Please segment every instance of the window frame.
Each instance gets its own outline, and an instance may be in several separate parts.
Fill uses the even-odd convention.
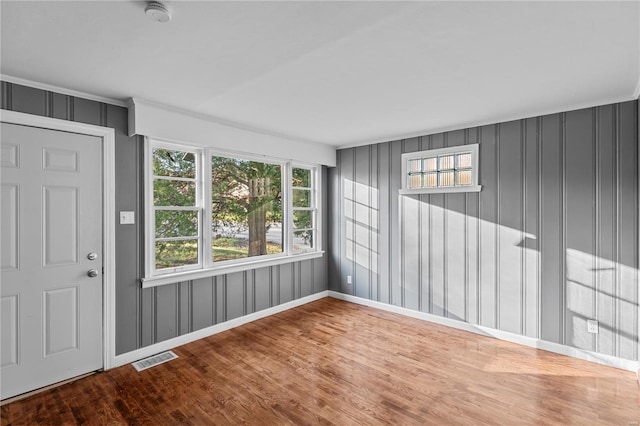
[[[479,172],[479,159],[478,155],[479,149],[479,143],[474,144],[461,145],[450,147],[427,150],[401,154],[402,167],[401,188],[398,192],[402,195],[423,194],[453,193],[476,192],[481,192],[482,186],[478,184]],[[408,169],[408,163],[412,160],[431,158],[446,155],[464,154],[462,153],[471,153],[471,179],[472,183],[470,185],[450,186],[425,187],[419,188],[408,188],[407,180],[410,175]],[[438,163],[436,171],[440,172],[440,166]],[[453,171],[458,170],[454,167]]]
[[[205,213],[203,204],[202,165],[202,149],[190,146],[161,141],[157,141],[154,145],[145,142],[145,236],[145,252],[154,254],[148,260],[145,254],[145,266],[146,276],[152,276],[172,274],[202,269],[204,257],[203,248],[204,248],[203,219]],[[197,264],[178,266],[180,267],[157,269],[155,259],[156,229],[155,212],[159,210],[166,211],[172,206],[161,206],[158,210],[154,203],[154,186],[155,176],[153,172],[153,148],[184,151],[192,153],[195,157],[196,168],[194,181],[196,185],[195,196],[195,208],[198,212],[198,235],[196,239],[198,243],[198,260]]]
[[[289,184],[288,187],[290,191],[289,198],[292,202],[287,205],[291,210],[289,224],[291,231],[288,235],[290,245],[293,254],[302,254],[312,252],[318,250],[318,244],[321,232],[319,231],[320,215],[318,186],[319,182],[317,170],[317,166],[312,166],[299,163],[291,163],[290,172],[288,179]],[[295,232],[301,231],[310,230],[312,233],[312,243],[310,248],[297,252],[294,251],[294,243],[293,241]],[[302,169],[310,171],[310,187],[299,187],[293,186],[293,169]],[[296,229],[294,223],[294,215],[295,211],[310,211],[312,223],[310,228],[306,228]],[[293,204],[293,190],[309,190],[309,207],[295,207]]]
[[[142,287],[149,287],[247,270],[320,257],[324,254],[321,237],[322,212],[321,197],[321,166],[275,158],[228,151],[181,142],[166,141],[157,138],[145,137],[144,152],[144,198],[145,202],[144,215],[145,276],[141,279]],[[283,239],[284,247],[281,253],[256,256],[215,262],[213,258],[213,246],[212,213],[211,156],[217,156],[280,165],[282,172],[281,180],[282,186]],[[156,269],[155,248],[155,210],[153,188],[154,179],[153,168],[153,151],[156,148],[193,152],[196,157],[196,204],[199,208],[198,235],[198,264],[169,268]],[[293,252],[293,198],[292,173],[294,168],[310,169],[311,179],[311,205],[315,207],[314,242],[312,249],[301,252]]]
[[[205,256],[207,269],[223,268],[226,265],[240,265],[264,259],[284,257],[288,255],[288,238],[286,238],[288,229],[284,215],[287,203],[290,198],[287,193],[287,189],[284,184],[288,172],[287,165],[287,161],[260,156],[232,153],[227,152],[215,149],[205,149],[205,156],[209,159],[213,156],[231,158],[239,160],[260,162],[264,163],[280,165],[282,170],[281,181],[282,186],[283,222],[283,236],[285,234],[283,251],[277,254],[254,256],[250,257],[216,262],[213,258],[213,250],[212,246],[213,234],[211,226],[206,226],[207,240]],[[204,183],[205,187],[205,193],[203,194],[206,200],[211,200],[212,195],[211,190],[211,170],[209,161]],[[205,217],[210,219],[212,215],[212,211],[211,202],[205,204]]]

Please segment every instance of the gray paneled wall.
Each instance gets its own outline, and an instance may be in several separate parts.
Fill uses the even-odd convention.
[[[342,150],[338,152],[338,167],[329,170],[330,228],[329,280],[331,289],[382,302],[627,359],[638,360],[638,100],[616,104]],[[481,192],[410,196],[399,196],[401,153],[474,143],[479,142]],[[587,334],[587,319],[599,320],[599,334]],[[352,284],[347,283],[347,275],[352,275]]]
[[[140,319],[142,346],[148,345],[243,316],[322,291],[326,290],[326,262],[322,259],[314,259],[230,274],[144,289],[141,298]]]
[[[142,290],[139,280],[144,270],[143,199],[143,139],[139,137],[128,137],[127,109],[120,107],[10,83],[1,82],[1,105],[3,109],[114,128],[116,133],[115,149],[116,163],[116,210],[136,211],[136,225],[116,225],[116,354],[122,354],[164,340],[319,292],[327,289],[327,264],[326,257],[215,277],[178,283]]]

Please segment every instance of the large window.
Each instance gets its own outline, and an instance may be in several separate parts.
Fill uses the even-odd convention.
[[[284,251],[283,211],[282,207],[283,191],[282,178],[284,166],[277,164],[244,160],[219,156],[211,156],[211,195],[213,236],[212,241],[212,261],[217,262],[280,253]]]
[[[290,162],[233,156],[203,148],[196,148],[150,140],[147,151],[147,256],[146,281],[173,274],[204,271],[211,271],[289,257],[319,251],[318,216],[318,167],[296,164]]]

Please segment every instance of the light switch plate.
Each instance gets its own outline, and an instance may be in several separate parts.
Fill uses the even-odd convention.
[[[133,211],[120,211],[120,224],[135,224],[135,212]]]

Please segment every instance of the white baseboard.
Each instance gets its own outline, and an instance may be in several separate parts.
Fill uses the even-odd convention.
[[[640,366],[638,362],[593,352],[525,336],[472,324],[457,320],[417,311],[406,308],[366,299],[333,291],[328,291],[330,297],[343,300],[410,317],[462,330],[502,340],[575,358],[630,371],[640,374],[638,370]]]
[[[173,338],[120,355],[116,355],[113,367],[118,367],[156,354],[224,331],[291,309],[323,298],[328,297],[328,291],[322,291],[317,293],[250,314]]]
[[[374,308],[478,334],[526,346],[601,364],[634,372],[640,374],[640,363],[633,361],[580,349],[482,326],[472,324],[461,321],[362,298],[333,291],[323,291],[305,297],[202,329],[123,354],[116,356],[114,361],[113,368],[121,366],[156,354],[257,320],[327,297],[331,297]]]

